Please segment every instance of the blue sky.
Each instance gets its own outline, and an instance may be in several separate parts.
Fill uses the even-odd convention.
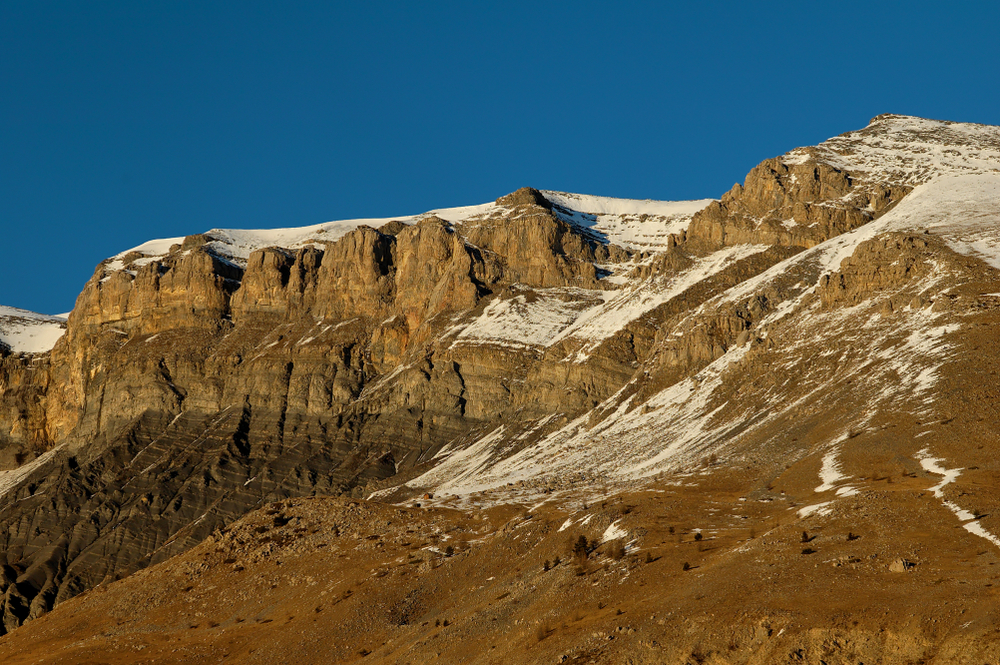
[[[624,197],[676,200],[719,196],[759,161],[861,126],[881,112],[1000,125],[998,3],[862,2],[818,3],[594,3],[206,2],[47,2],[4,0],[0,8],[0,303],[52,313],[67,311],[100,260],[151,238],[187,235],[215,227],[256,228],[308,225],[339,218],[392,216],[484,202],[523,186]]]

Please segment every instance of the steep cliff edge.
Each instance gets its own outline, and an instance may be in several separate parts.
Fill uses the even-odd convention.
[[[62,336],[46,354],[4,354],[0,366],[0,525],[6,566],[1,584],[4,630],[10,630],[80,592],[183,552],[254,508],[291,497],[330,493],[403,500],[429,493],[433,502],[480,505],[506,501],[585,501],[604,486],[631,487],[691,472],[712,459],[737,460],[759,478],[780,477],[786,463],[805,463],[843,434],[823,424],[834,414],[862,429],[893,407],[918,411],[946,350],[957,344],[956,288],[992,282],[994,203],[1000,152],[998,129],[882,115],[864,129],[762,163],[718,202],[641,202],[523,189],[486,204],[391,220],[358,220],[274,231],[221,230],[149,243],[104,261],[84,288]],[[928,349],[910,339],[923,335],[941,343]],[[880,399],[892,380],[904,391]]]

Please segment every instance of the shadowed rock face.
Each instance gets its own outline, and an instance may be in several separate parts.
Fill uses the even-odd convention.
[[[636,404],[694,374],[734,348],[749,345],[748,364],[771,347],[759,325],[780,306],[820,284],[813,297],[825,308],[853,306],[871,292],[927,272],[926,240],[911,234],[886,235],[862,245],[837,273],[823,277],[818,264],[803,262],[737,300],[721,302],[716,297],[821,242],[886,214],[911,188],[911,182],[843,169],[809,148],[797,155],[764,161],[718,202],[695,214],[687,230],[667,237],[659,254],[647,255],[610,244],[600,232],[571,222],[539,192],[528,187],[498,199],[492,211],[458,225],[431,214],[410,223],[356,228],[334,242],[258,249],[239,261],[219,250],[211,235],[191,236],[158,258],[126,254],[115,271],[103,263],[80,294],[65,335],[48,355],[0,357],[0,467],[11,470],[0,476],[0,610],[6,632],[86,589],[180,554],[257,506],[291,497],[324,494],[360,495],[404,482],[433,467],[442,449],[452,452],[502,428],[505,455],[581,416],[594,426],[633,398]],[[758,246],[740,253],[725,251],[747,243]]]

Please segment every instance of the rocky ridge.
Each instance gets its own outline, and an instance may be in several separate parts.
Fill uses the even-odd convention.
[[[929,474],[927,460],[955,453],[957,441],[923,425],[958,418],[952,404],[963,403],[967,434],[988,441],[989,404],[975,384],[950,383],[954,367],[976,376],[990,363],[981,336],[994,317],[1000,212],[1000,129],[889,115],[876,118],[864,129],[764,162],[717,202],[674,204],[634,202],[524,189],[485,205],[368,223],[348,222],[269,232],[217,231],[144,245],[104,262],[82,291],[63,336],[47,354],[2,358],[3,471],[0,520],[4,527],[3,623],[8,631],[87,589],[185,551],[255,507],[294,496],[343,493],[389,501],[413,500],[464,509],[510,502],[559,506],[722,469],[741,469],[737,483],[749,495],[780,483],[798,498],[797,519],[819,519],[867,492],[873,466]],[[990,544],[1000,529],[990,522],[987,495],[977,489],[975,522],[959,519],[970,537]],[[972,453],[968,467],[992,468],[987,453]],[[819,470],[823,491],[807,485]]]

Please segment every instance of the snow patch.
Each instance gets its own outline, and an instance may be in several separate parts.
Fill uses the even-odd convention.
[[[812,515],[821,516],[829,515],[832,511],[833,500],[811,505],[799,509],[797,513],[800,518],[805,518]]]
[[[930,488],[935,498],[940,499],[943,505],[956,515],[960,522],[967,522],[962,526],[969,532],[985,539],[1000,547],[1000,538],[984,529],[976,520],[976,515],[962,508],[956,504],[944,498],[943,488],[957,479],[963,469],[959,468],[953,469],[947,469],[940,464],[943,458],[930,457],[929,449],[925,448],[919,452],[917,456],[920,461],[922,468],[931,473],[942,476],[942,480],[936,485]]]
[[[17,487],[21,481],[28,477],[32,472],[53,458],[66,444],[61,444],[51,450],[28,462],[15,469],[10,470],[0,471],[0,497],[5,496],[9,492]]]
[[[843,475],[837,458],[839,451],[837,448],[829,452],[823,457],[821,469],[819,475],[822,482],[814,491],[821,492],[832,490],[840,483],[849,479],[849,476]]]
[[[65,317],[46,315],[12,307],[0,306],[0,343],[15,353],[42,353],[50,351],[58,340],[64,335],[66,328]]]
[[[617,539],[625,539],[628,535],[627,531],[617,525],[620,520],[616,520],[606,529],[601,538],[602,543]]]

